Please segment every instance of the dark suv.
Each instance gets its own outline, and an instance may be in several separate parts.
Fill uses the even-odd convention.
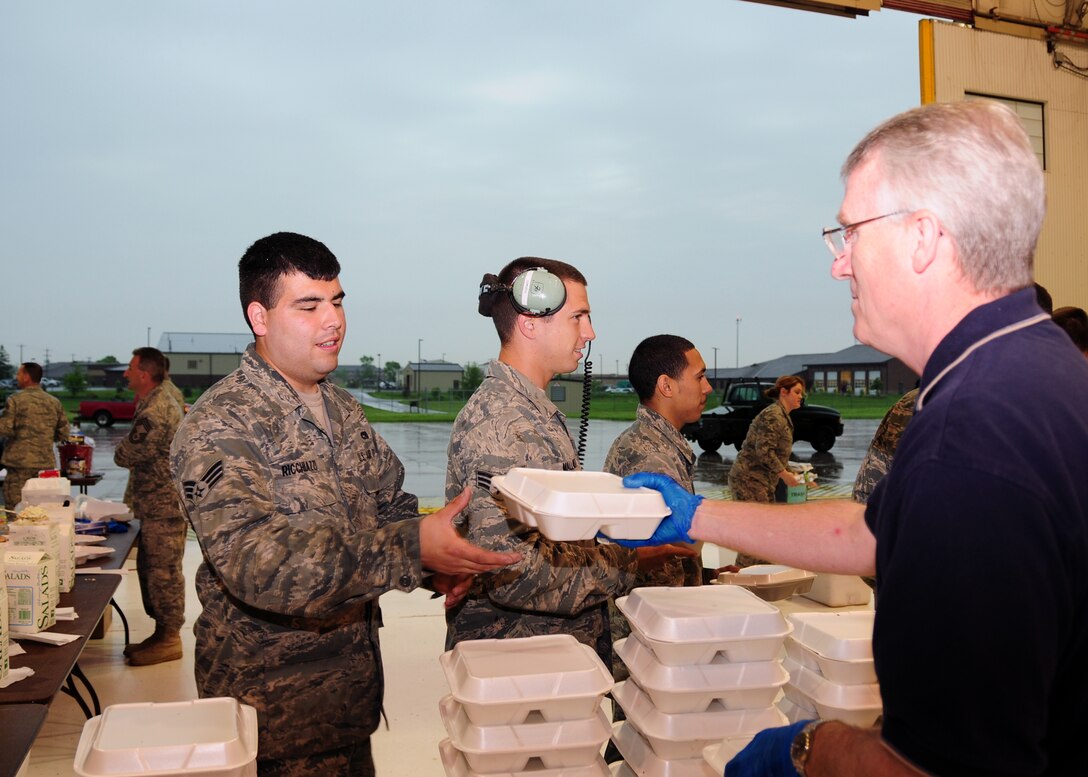
[[[773,401],[764,395],[764,391],[774,386],[774,382],[741,382],[729,386],[720,406],[703,414],[699,421],[685,425],[681,431],[687,439],[697,442],[704,452],[716,452],[724,444],[731,444],[740,450],[752,421],[759,412]],[[805,404],[790,414],[794,427],[794,441],[807,441],[818,452],[828,452],[834,445],[836,438],[843,434],[844,429],[840,413],[836,410],[825,406]]]

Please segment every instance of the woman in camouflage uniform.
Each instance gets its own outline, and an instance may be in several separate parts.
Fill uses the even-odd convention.
[[[800,406],[804,397],[804,382],[797,376],[787,375],[779,378],[773,387],[767,390],[766,396],[777,400],[762,410],[752,422],[736,460],[729,471],[728,484],[734,500],[773,503],[775,499],[775,489],[780,479],[790,486],[800,484],[799,478],[789,470],[788,463],[793,443],[793,426],[789,413]],[[737,556],[737,565],[743,567],[767,562],[742,553]]]

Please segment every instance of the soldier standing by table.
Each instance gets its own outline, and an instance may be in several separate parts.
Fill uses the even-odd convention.
[[[129,484],[134,515],[142,522],[138,543],[137,569],[144,609],[155,622],[154,633],[140,644],[127,646],[124,652],[130,665],[142,666],[180,659],[182,655],[180,629],[184,622],[185,581],[182,566],[187,528],[169,469],[170,445],[181,419],[181,409],[162,386],[166,358],[156,348],[144,347],[135,350],[125,376],[136,397],[137,407],[130,432],[117,446],[114,457],[115,464],[130,469]]]
[[[53,447],[54,443],[66,440],[69,432],[69,421],[60,402],[41,388],[42,368],[35,362],[25,362],[17,369],[16,382],[20,390],[7,399],[5,411],[0,417],[0,436],[7,439],[0,462],[7,470],[3,490],[5,502],[8,509],[14,509],[21,499],[21,492],[26,481],[37,476],[40,470],[56,468],[56,459]]]

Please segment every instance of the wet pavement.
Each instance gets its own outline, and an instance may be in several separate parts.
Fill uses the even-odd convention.
[[[447,448],[452,425],[448,423],[375,423],[375,427],[399,456],[405,467],[405,489],[419,496],[421,505],[434,508],[443,504]],[[792,460],[812,464],[817,474],[819,488],[810,492],[812,497],[847,497],[865,452],[876,430],[879,420],[844,421],[845,430],[830,453],[817,453],[806,443],[798,443],[794,449]],[[116,445],[129,431],[127,424],[101,429],[91,424],[83,424],[84,433],[95,440],[94,470],[105,473],[104,479],[90,490],[92,496],[120,501],[124,492],[128,472],[113,465],[113,452]],[[728,498],[726,478],[737,452],[731,447],[724,447],[717,453],[699,455],[696,468],[696,491],[710,498]],[[593,420],[586,433],[584,465],[586,469],[600,470],[609,447],[628,422]],[[578,422],[572,421],[570,426],[573,437],[578,440]]]

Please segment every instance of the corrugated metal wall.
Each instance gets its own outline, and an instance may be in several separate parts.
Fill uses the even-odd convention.
[[[963,100],[968,93],[1044,103],[1048,210],[1035,261],[1036,280],[1050,290],[1056,306],[1073,305],[1088,309],[1088,79],[1055,68],[1043,41],[979,30],[944,22],[925,20],[919,23],[923,101],[949,102]],[[1084,59],[1088,61],[1088,48],[1083,48]]]

